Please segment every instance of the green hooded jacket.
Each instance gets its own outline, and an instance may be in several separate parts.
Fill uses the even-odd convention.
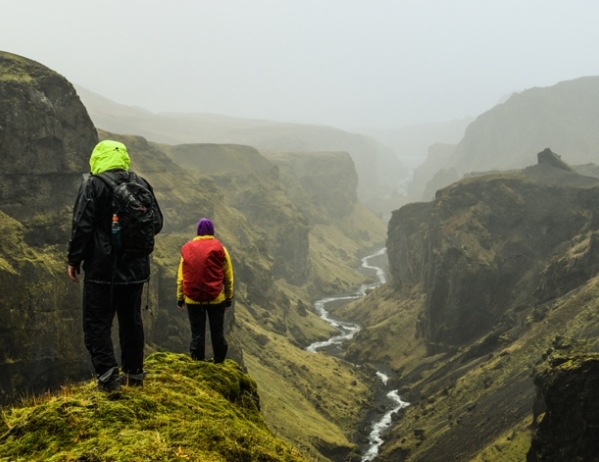
[[[109,140],[104,140],[97,144],[92,153],[89,161],[91,173],[96,174],[115,169],[129,170],[130,163],[130,159],[125,145],[117,141]]]

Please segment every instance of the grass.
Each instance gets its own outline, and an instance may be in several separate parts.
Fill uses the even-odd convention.
[[[254,380],[242,372],[235,361],[228,360],[221,365],[193,361],[185,355],[166,353],[155,353],[146,360],[147,375],[144,388],[123,388],[123,392],[108,394],[96,392],[94,382],[64,388],[61,393],[39,397],[2,411],[3,426],[8,429],[0,438],[0,461],[161,461],[184,460],[221,461],[300,461],[307,460],[290,444],[274,436],[267,426],[257,406],[257,386]]]

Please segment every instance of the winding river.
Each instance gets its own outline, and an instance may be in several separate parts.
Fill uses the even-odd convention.
[[[361,326],[333,318],[326,308],[327,304],[340,302],[345,303],[365,296],[369,289],[373,289],[386,282],[386,277],[383,269],[368,263],[370,259],[386,254],[386,248],[383,248],[373,254],[362,258],[362,268],[375,271],[378,281],[369,285],[363,284],[355,294],[337,297],[328,297],[315,302],[314,307],[322,319],[326,321],[338,330],[339,334],[325,341],[316,342],[308,346],[306,350],[314,353],[321,349],[329,351],[333,348],[339,348],[344,342],[353,338],[355,334],[361,330]],[[369,446],[360,461],[367,462],[371,461],[378,455],[380,446],[383,444],[382,433],[392,424],[392,415],[410,404],[401,399],[397,390],[392,390],[387,393],[389,404],[388,409],[379,420],[374,421],[369,436]],[[389,378],[386,374],[379,371],[377,375],[386,387]]]

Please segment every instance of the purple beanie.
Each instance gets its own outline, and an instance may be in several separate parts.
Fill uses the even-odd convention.
[[[198,236],[209,235],[214,235],[214,226],[211,220],[207,218],[203,218],[198,222],[197,229],[197,234]]]

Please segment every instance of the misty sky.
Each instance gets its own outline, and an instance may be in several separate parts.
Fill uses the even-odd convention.
[[[270,120],[333,125],[340,128],[369,127],[392,128],[417,123],[444,121],[479,115],[510,93],[587,75],[599,75],[599,0],[495,0],[211,0],[101,0],[0,0],[0,49],[34,59],[64,75],[70,81],[123,104],[140,106],[155,112],[206,112]]]

